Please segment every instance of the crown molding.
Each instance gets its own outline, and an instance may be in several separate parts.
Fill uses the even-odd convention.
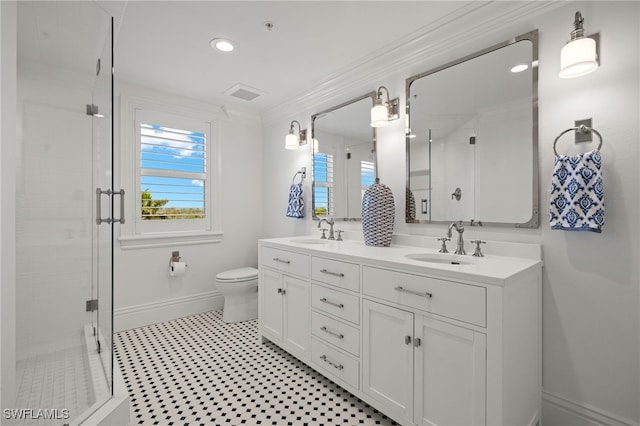
[[[173,112],[177,109],[185,110],[189,111],[198,110],[217,119],[226,120],[231,120],[240,119],[260,122],[261,119],[259,113],[254,110],[230,104],[226,104],[221,101],[207,101],[187,95],[182,95],[157,89],[116,77],[114,84],[114,92],[117,97],[123,97],[131,99],[142,99],[148,103],[154,102],[165,106],[170,105]]]
[[[311,88],[292,95],[291,100],[279,104],[262,114],[263,125],[269,125],[290,116],[298,115],[303,111],[336,103],[366,91],[375,90],[379,83],[394,75],[404,75],[406,79],[413,74],[410,69],[456,51],[456,56],[433,64],[435,66],[480,49],[482,45],[473,49],[473,43],[477,44],[478,40],[496,38],[485,45],[505,40],[504,32],[510,30],[511,37],[518,33],[518,27],[522,27],[521,33],[533,30],[533,18],[549,11],[567,5],[562,2],[542,1],[491,1],[468,3],[454,12],[441,18],[405,37],[366,56],[331,75]]]

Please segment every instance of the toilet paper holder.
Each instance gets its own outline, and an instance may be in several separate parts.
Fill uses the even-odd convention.
[[[179,251],[172,251],[172,253],[169,262],[169,267],[172,271],[173,269],[173,263],[175,262],[179,262],[181,261],[181,257],[180,256]]]

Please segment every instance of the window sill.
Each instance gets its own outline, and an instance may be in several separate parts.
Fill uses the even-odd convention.
[[[223,232],[176,232],[174,233],[159,233],[120,237],[119,239],[121,250],[130,250],[160,247],[174,246],[178,244],[183,245],[216,244],[222,242]]]

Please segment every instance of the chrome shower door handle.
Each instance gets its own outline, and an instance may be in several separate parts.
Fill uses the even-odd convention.
[[[125,224],[124,214],[125,216],[124,197],[125,193],[124,189],[120,189],[120,190],[116,192],[112,192],[112,195],[119,195],[120,197],[120,217],[117,219],[112,219],[112,223],[118,222],[121,224]]]
[[[124,215],[125,208],[124,207],[124,199],[125,191],[122,189],[116,192],[111,190],[112,189],[103,190],[100,188],[96,188],[96,224],[100,225],[103,223],[111,224],[112,223],[118,222],[122,224],[125,222]],[[106,194],[109,198],[109,215],[111,215],[113,199],[113,195],[120,195],[120,219],[114,219],[110,217],[104,218],[101,217],[102,203],[102,196]]]
[[[109,201],[111,201],[111,196],[112,192],[110,189],[106,190],[102,190],[101,188],[96,188],[96,225],[100,225],[103,223],[107,223],[109,224],[113,222],[110,216],[104,219],[101,216],[102,203],[101,202],[103,194],[109,196]]]

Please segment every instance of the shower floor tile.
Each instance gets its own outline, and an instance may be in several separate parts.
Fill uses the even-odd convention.
[[[63,416],[62,409],[67,410],[72,418],[76,418],[89,408],[94,401],[94,397],[86,357],[86,349],[83,345],[79,336],[76,346],[70,347],[53,352],[21,359],[17,362],[16,371],[16,378],[17,388],[15,409],[27,409],[34,410],[32,414],[25,417],[21,420],[16,419],[10,420],[3,417],[6,424],[14,426],[53,425],[59,425],[65,422],[58,419],[32,418],[39,409],[45,410],[60,410],[59,416]]]
[[[171,321],[116,333],[115,338],[115,356],[123,375],[131,401],[131,416],[133,424],[156,425],[295,425],[396,425],[393,421],[270,342],[259,343],[256,321],[228,324],[223,322],[221,312],[213,311]]]

